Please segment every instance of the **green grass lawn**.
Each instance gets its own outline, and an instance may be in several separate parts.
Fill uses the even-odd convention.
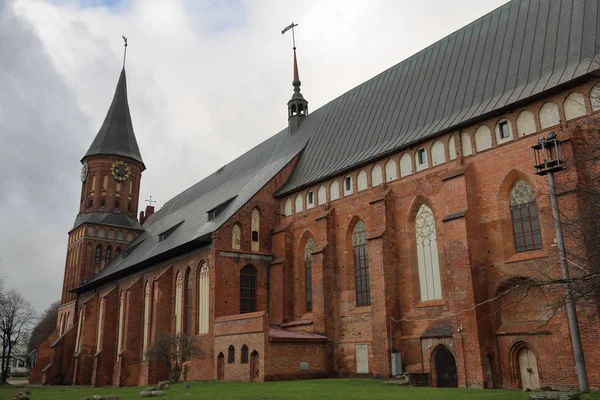
[[[194,400],[201,399],[280,400],[355,399],[371,399],[418,400],[422,399],[433,400],[473,399],[482,400],[497,400],[504,399],[511,400],[528,399],[528,393],[506,390],[446,389],[406,387],[388,384],[376,379],[326,379],[316,380],[256,383],[220,382],[191,382],[191,390],[182,390],[180,384],[175,384],[161,399],[187,399]],[[76,400],[94,395],[118,395],[121,400],[140,399],[139,392],[144,389],[139,387],[125,388],[55,387],[30,387],[32,400]],[[0,386],[0,400],[12,399],[12,394],[19,390],[9,386]],[[600,400],[600,394],[595,394],[589,399]]]

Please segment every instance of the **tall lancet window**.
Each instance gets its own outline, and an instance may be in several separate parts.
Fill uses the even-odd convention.
[[[232,249],[240,250],[241,246],[241,230],[240,225],[236,223],[233,227],[232,230]]]
[[[359,221],[354,228],[352,238],[354,258],[355,291],[356,297],[356,307],[367,306],[371,304],[370,291],[370,283],[369,268],[368,251],[367,232],[366,225],[361,221]]]
[[[193,290],[193,283],[191,274],[191,270],[189,267],[186,272],[185,283],[185,334],[192,334],[192,310],[193,294],[192,296]]]
[[[99,353],[102,349],[102,340],[104,320],[105,299],[103,296],[100,300],[99,310],[98,315],[97,332],[96,341],[97,339],[96,346],[96,353]]]
[[[312,300],[312,252],[315,246],[314,240],[311,237],[307,242],[305,248],[304,258],[305,262],[305,286],[306,308],[306,312],[312,312],[313,301]]]
[[[144,314],[143,337],[143,357],[146,361],[146,354],[149,346],[150,326],[150,317],[151,313],[150,309],[151,305],[150,292],[150,284],[151,283],[147,282],[145,287],[144,302]]]
[[[182,306],[183,306],[182,302],[183,290],[183,277],[181,273],[182,272],[178,272],[176,278],[175,303],[175,332],[180,333],[182,329],[182,315],[183,311]]]
[[[209,269],[207,263],[202,263],[199,270],[199,283],[198,287],[199,299],[199,306],[198,310],[199,318],[199,325],[198,334],[205,334],[209,333],[209,287]]]
[[[257,208],[252,210],[251,219],[251,251],[260,251],[260,214]]]
[[[423,204],[418,210],[415,223],[419,276],[421,296],[422,301],[434,300],[442,298],[440,277],[436,227],[435,224],[435,219],[431,209],[427,205]]]
[[[124,334],[125,310],[125,291],[121,291],[119,303],[119,311],[118,318],[119,316],[118,325],[118,330],[117,351],[118,356],[122,352],[123,348]]]
[[[240,272],[240,313],[248,313],[257,311],[256,286],[256,280],[257,270],[251,265],[246,265]]]
[[[516,252],[521,252],[542,249],[541,233],[535,196],[531,187],[523,181],[517,181],[512,188],[510,198],[510,203]]]

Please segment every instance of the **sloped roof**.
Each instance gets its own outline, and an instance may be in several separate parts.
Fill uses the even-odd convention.
[[[592,62],[600,43],[600,29],[599,6],[597,1],[568,0],[515,0],[500,7],[346,93],[321,108],[324,122],[311,135],[311,140],[288,182],[277,192],[278,196],[289,193],[428,138],[468,123],[551,89],[585,74],[595,67]]]
[[[290,178],[276,194],[283,195],[320,181],[428,138],[471,122],[549,91],[590,72],[600,43],[600,8],[597,1],[565,0],[514,0],[486,15],[339,97],[307,116],[297,132],[292,135],[285,129],[225,166],[221,172],[212,174],[175,197],[144,223],[145,230],[129,247],[136,246],[126,258],[119,257],[91,281],[77,290],[84,290],[142,265],[148,265],[182,246],[199,246],[210,241],[210,234],[226,221],[289,162],[302,151]],[[231,199],[214,219],[209,222],[206,212]],[[181,223],[162,243],[158,235]]]
[[[104,121],[101,127],[84,158],[93,155],[118,155],[128,157],[143,163],[141,155],[134,132],[128,104],[127,93],[127,87],[125,69],[123,68],[120,75],[113,99]]]
[[[150,216],[144,224],[145,229],[128,247],[120,257],[116,257],[114,261],[94,278],[76,290],[81,291],[107,281],[133,267],[139,267],[146,262],[159,259],[163,255],[183,246],[191,244],[199,249],[205,244],[210,242],[210,234],[226,221],[245,204],[304,148],[307,135],[298,134],[290,137],[286,129],[267,140],[170,200],[159,210]],[[218,207],[220,212],[209,222],[207,212]],[[302,125],[307,129],[314,129],[309,122]],[[162,242],[159,235],[170,231]]]

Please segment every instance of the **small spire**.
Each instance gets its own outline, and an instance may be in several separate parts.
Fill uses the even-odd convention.
[[[294,56],[294,82],[300,82],[299,77],[297,61],[296,52],[296,47],[293,48]]]
[[[127,39],[123,34],[122,37],[124,41],[124,51],[123,64],[123,68],[125,68],[126,55],[127,47]]]

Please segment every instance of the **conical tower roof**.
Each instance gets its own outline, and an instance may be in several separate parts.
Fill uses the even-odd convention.
[[[95,155],[117,155],[131,158],[144,164],[141,155],[134,132],[128,104],[127,93],[127,87],[125,69],[123,68],[117,85],[113,100],[103,123],[89,149],[83,158]]]

